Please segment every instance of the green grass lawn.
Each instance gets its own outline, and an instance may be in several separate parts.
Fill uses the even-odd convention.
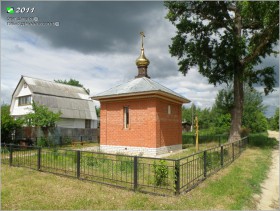
[[[81,181],[73,178],[69,178],[19,167],[10,167],[7,165],[2,165],[1,176],[2,180],[1,201],[2,210],[14,210],[18,209],[23,210],[83,210],[87,209],[92,210],[129,210],[133,209],[146,210],[179,210],[202,209],[206,210],[213,209],[221,209],[225,210],[232,209],[256,209],[255,202],[252,197],[254,193],[260,193],[260,183],[263,181],[271,163],[271,149],[247,148],[237,160],[226,168],[221,170],[214,175],[208,178],[196,188],[189,192],[176,197],[169,197],[150,195],[112,187],[87,181]]]
[[[167,157],[164,158],[177,159],[178,159],[186,157],[192,154],[196,153],[196,146],[192,144],[186,144],[184,145],[183,146],[183,151],[179,152],[180,153],[175,152],[175,153],[170,155]],[[210,148],[217,147],[219,146],[217,142],[209,142],[211,143],[201,144],[199,146],[199,151],[197,152],[203,151]]]
[[[60,147],[57,148],[61,149],[73,149],[82,150],[83,148],[92,147],[96,147],[100,145],[101,144],[97,143],[84,142],[83,145],[79,144],[73,145],[74,144],[64,145]]]

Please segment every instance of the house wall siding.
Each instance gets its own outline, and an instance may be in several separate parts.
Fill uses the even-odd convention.
[[[31,112],[32,110],[32,106],[30,105],[19,106],[18,103],[18,97],[30,95],[32,94],[29,88],[28,89],[28,85],[25,89],[22,82],[21,82],[18,88],[17,92],[15,92],[15,95],[13,99],[12,98],[11,111],[11,115],[14,116],[20,116],[25,115]],[[31,99],[32,101],[32,98]]]
[[[30,105],[18,106],[18,99],[17,97],[14,101],[14,107],[11,111],[11,115],[14,116],[22,116],[32,112],[32,106]]]
[[[61,118],[57,123],[58,128],[59,127],[72,128],[85,128],[85,119],[75,119],[65,118]],[[91,123],[91,128],[97,128],[97,120],[92,120]]]
[[[25,88],[22,84],[19,94],[15,97],[18,97],[30,95],[32,94],[28,86],[26,87]]]

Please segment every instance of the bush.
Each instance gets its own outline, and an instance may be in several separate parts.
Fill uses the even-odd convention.
[[[154,179],[154,183],[156,186],[160,186],[165,185],[167,184],[166,180],[168,176],[168,168],[167,164],[165,160],[160,160],[158,165],[155,161],[153,165],[154,171],[154,175],[155,175]]]
[[[48,141],[45,137],[41,137],[39,138],[38,138],[37,142],[37,146],[42,147],[48,147],[49,146]]]
[[[120,155],[117,155],[117,167],[120,171],[124,171],[128,172],[127,171],[131,172],[133,168],[134,164],[134,161],[130,159],[132,158]]]
[[[55,160],[59,157],[60,154],[57,148],[54,148],[52,152],[53,155]]]
[[[62,143],[63,144],[67,144],[65,145],[71,144],[72,141],[71,140],[69,137],[66,137],[66,139],[65,137]]]
[[[5,147],[1,146],[1,153],[6,154],[4,153],[9,153],[9,151],[7,147]]]
[[[86,164],[89,166],[98,168],[99,167],[107,161],[107,159],[103,158],[105,157],[101,155],[97,155],[97,157],[86,157]]]
[[[195,144],[195,135],[193,134],[182,134],[182,143],[185,144]]]
[[[280,143],[274,138],[269,138],[266,133],[260,133],[258,134],[250,134],[249,137],[249,145],[252,146],[264,148],[266,147],[271,148],[276,146]]]
[[[249,135],[250,131],[250,129],[248,128],[243,128],[245,127],[241,128],[240,133],[241,137],[245,137]]]
[[[217,151],[211,152],[207,151],[206,158],[206,162],[207,168],[211,169],[216,167],[219,166],[220,166],[220,162],[221,158],[220,153]]]

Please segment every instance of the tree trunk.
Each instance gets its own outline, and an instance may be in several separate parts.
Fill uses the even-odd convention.
[[[243,106],[243,100],[244,96],[243,89],[243,71],[244,73],[243,67],[240,62],[239,58],[236,54],[235,63],[235,67],[233,79],[234,89],[234,103],[233,107],[231,111],[231,126],[230,131],[229,142],[232,142],[240,139],[241,137],[240,135],[242,122]],[[235,13],[235,32],[236,40],[240,40],[242,31],[241,32],[242,26],[242,22],[240,12],[237,6]]]
[[[243,82],[241,78],[239,78],[239,74],[235,74],[234,77],[234,105],[231,111],[231,126],[230,131],[229,142],[232,142],[240,139],[241,138],[240,134],[242,122],[243,106],[243,100],[244,96],[243,89]]]

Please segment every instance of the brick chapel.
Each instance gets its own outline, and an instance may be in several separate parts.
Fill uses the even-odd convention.
[[[165,153],[182,149],[182,123],[181,108],[183,103],[190,103],[188,99],[175,92],[152,80],[148,75],[148,69],[149,61],[144,54],[143,39],[144,35],[142,32],[142,46],[140,55],[136,62],[138,70],[138,74],[134,79],[110,89],[91,98],[100,101],[101,108],[100,111],[100,151],[109,152],[149,156],[154,156]]]

